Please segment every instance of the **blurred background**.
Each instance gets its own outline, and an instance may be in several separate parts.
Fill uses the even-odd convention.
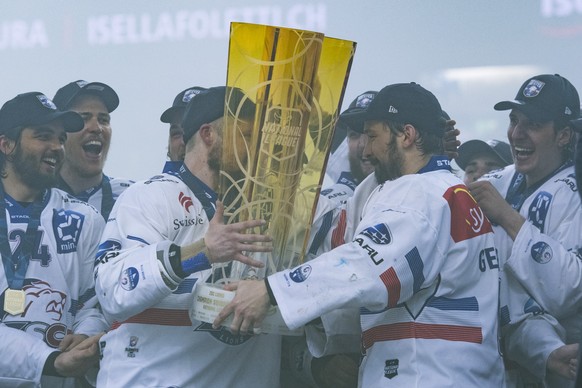
[[[505,139],[509,112],[495,112],[492,107],[498,101],[513,98],[524,80],[539,73],[558,73],[567,78],[582,92],[582,0],[441,0],[435,1],[413,0],[310,0],[300,1],[278,0],[155,1],[151,0],[51,1],[32,0],[20,1],[0,0],[0,104],[23,92],[40,91],[52,98],[59,87],[78,79],[106,82],[120,95],[120,106],[112,115],[113,141],[105,171],[109,176],[144,179],[159,172],[166,158],[168,126],[159,121],[160,114],[170,106],[176,94],[187,87],[224,85],[226,78],[229,26],[231,21],[264,24],[323,32],[326,36],[355,41],[357,47],[343,104],[344,109],[360,92],[379,89],[391,83],[415,81],[433,92],[462,131],[461,139]]]

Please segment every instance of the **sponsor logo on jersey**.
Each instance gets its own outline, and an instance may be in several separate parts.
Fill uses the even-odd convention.
[[[389,245],[392,241],[392,236],[389,228],[387,224],[382,223],[365,229],[359,234],[366,237],[376,244],[383,245]]]
[[[378,265],[384,261],[384,259],[379,257],[380,258],[376,258],[377,254],[378,256],[378,251],[373,248],[366,243],[363,238],[359,237],[358,237],[353,240],[353,242],[357,243],[360,247],[366,251],[367,255],[371,258],[375,265]]]
[[[135,336],[130,336],[129,343],[129,344],[125,349],[128,358],[135,358],[137,353],[139,352],[139,348],[137,346],[139,339],[139,337]]]
[[[529,298],[525,304],[524,307],[524,313],[530,313],[534,315],[539,315],[544,314],[544,311],[539,305],[533,298]]]
[[[104,264],[108,262],[110,258],[111,259],[117,256],[120,253],[118,252],[121,248],[121,242],[114,240],[107,240],[100,244],[97,251],[96,256],[96,260],[95,264],[99,263]]]
[[[326,190],[322,190],[320,194],[323,196],[326,196],[334,190],[332,189],[324,189]]]
[[[70,210],[58,210],[54,209],[53,212],[52,224],[54,233],[56,240],[57,253],[62,254],[76,252],[79,238],[83,225],[85,216],[83,214]]]
[[[204,223],[204,218],[201,217],[201,215],[197,215],[197,217],[195,218],[175,219],[173,220],[174,230],[177,230],[183,227],[188,227],[201,224]]]
[[[0,321],[7,326],[24,331],[36,336],[41,335],[45,343],[53,348],[57,348],[61,341],[68,331],[66,325],[61,322],[66,311],[67,295],[59,290],[54,289],[50,283],[39,279],[25,279],[23,289],[26,294],[26,303],[23,313],[15,316],[6,313],[3,309],[6,289],[0,295]]]
[[[576,182],[574,174],[570,174],[565,178],[557,179],[556,182],[562,182],[567,186],[569,187],[571,191],[576,192],[578,191]]]
[[[532,245],[531,251],[531,255],[533,259],[537,262],[541,264],[545,264],[549,262],[553,257],[553,252],[549,244],[542,241],[540,241]]]
[[[528,220],[532,222],[534,226],[536,226],[543,234],[544,230],[545,221],[552,201],[552,196],[550,193],[542,191],[537,194],[535,198],[532,202],[529,208],[528,215]]]
[[[231,333],[228,329],[222,326],[218,329],[214,329],[210,323],[202,323],[193,330],[196,332],[207,332],[219,341],[228,345],[236,346],[244,343],[251,339],[254,335],[235,335]]]
[[[186,211],[189,212],[189,208],[193,206],[192,198],[188,196],[187,196],[182,192],[180,192],[178,198],[179,202]]]
[[[385,361],[384,373],[384,377],[391,379],[397,376],[398,374],[399,360],[397,359],[390,359]]]
[[[298,267],[290,272],[290,279],[297,283],[300,283],[304,281],[310,276],[312,269],[310,265],[303,265]]]
[[[482,210],[477,204],[475,200],[464,185],[457,185],[451,187],[444,193],[443,198],[448,202],[451,213],[451,228],[450,233],[452,238],[456,243],[492,232],[492,227],[489,221],[485,216]]]
[[[125,290],[130,291],[136,288],[139,282],[139,273],[137,269],[133,267],[129,267],[124,270],[121,275],[119,281],[120,286]]]

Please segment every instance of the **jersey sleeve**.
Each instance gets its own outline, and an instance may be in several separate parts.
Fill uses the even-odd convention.
[[[165,254],[160,246],[165,245],[167,250],[169,243],[168,237],[163,231],[168,229],[162,222],[171,222],[163,191],[152,185],[148,187],[135,183],[125,191],[117,200],[105,229],[97,255],[96,272],[96,292],[102,309],[108,321],[122,321],[156,304],[170,294],[172,290],[162,277],[159,266],[158,253]]]
[[[83,243],[79,252],[79,265],[80,271],[79,276],[80,282],[79,299],[74,307],[78,309],[75,320],[74,327],[74,332],[78,334],[84,334],[90,336],[104,331],[108,329],[108,325],[98,305],[98,301],[95,292],[95,286],[93,274],[94,270],[94,260],[100,238],[104,228],[104,220],[99,214],[95,212],[87,219],[89,228],[86,229],[82,238]]]
[[[48,357],[55,349],[51,348],[40,339],[23,331],[0,325],[0,360],[0,386],[5,387],[40,387],[40,382],[44,365]]]
[[[521,228],[513,244],[510,256],[505,265],[505,270],[518,280],[544,309],[559,319],[564,316],[570,315],[582,305],[582,295],[579,291],[582,287],[582,243],[580,239],[580,231],[582,227],[582,209],[577,197],[569,194],[570,201],[562,206],[560,200],[552,205],[550,217],[545,221],[548,225],[535,225],[534,209],[530,209],[528,219]],[[551,232],[544,232],[548,228]],[[532,207],[536,206],[535,202]]]
[[[290,328],[296,328],[332,310],[342,307],[364,307],[371,311],[394,307],[406,301],[421,289],[434,282],[444,259],[442,248],[438,246],[437,231],[424,214],[409,208],[387,205],[382,208],[376,207],[369,209],[357,228],[358,232],[353,240],[298,267],[272,275],[269,280],[273,292],[285,321]],[[448,219],[437,216],[439,220]]]

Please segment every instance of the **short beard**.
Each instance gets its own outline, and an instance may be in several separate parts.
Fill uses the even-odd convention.
[[[404,160],[402,153],[398,149],[396,143],[396,136],[393,135],[388,145],[388,161],[384,164],[379,162],[375,164],[375,175],[378,183],[384,183],[384,182],[396,179],[402,176]]]
[[[57,179],[56,173],[52,175],[41,174],[39,171],[41,161],[37,159],[35,155],[24,153],[21,146],[19,145],[12,156],[12,166],[14,173],[20,177],[21,181],[29,187],[35,190],[43,190],[47,188],[53,187],[56,185]]]

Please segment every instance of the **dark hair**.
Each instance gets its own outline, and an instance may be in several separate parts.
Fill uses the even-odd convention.
[[[417,130],[418,136],[415,142],[417,149],[424,155],[439,155],[444,153],[443,139],[445,123],[443,117],[442,129],[437,130],[433,129],[429,130],[416,125],[412,124]],[[383,120],[394,134],[402,133],[406,124],[387,120]]]
[[[10,154],[5,154],[4,152],[0,152],[0,177],[5,178],[7,177],[6,168],[6,161],[13,161],[13,156],[16,150],[20,147],[21,137],[23,127],[19,126],[20,127],[15,127],[8,130],[4,131],[3,135],[7,138],[15,142],[15,147]]]

